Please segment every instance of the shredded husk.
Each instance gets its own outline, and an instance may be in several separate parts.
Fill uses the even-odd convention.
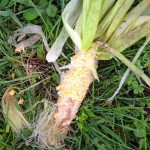
[[[2,107],[3,113],[5,117],[6,121],[8,121],[8,123],[11,127],[14,132],[19,135],[24,128],[30,128],[30,124],[25,118],[21,112],[16,108],[14,100],[14,93],[13,88],[8,88],[5,92],[2,99]]]

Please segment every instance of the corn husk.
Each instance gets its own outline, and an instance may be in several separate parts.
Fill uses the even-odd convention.
[[[19,110],[16,108],[15,103],[14,92],[12,88],[8,88],[4,94],[2,100],[2,107],[3,113],[5,117],[5,119],[11,127],[14,132],[18,135],[19,135],[24,128],[30,128],[30,124]]]

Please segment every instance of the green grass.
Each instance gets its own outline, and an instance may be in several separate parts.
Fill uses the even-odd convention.
[[[101,82],[94,81],[76,118],[71,125],[72,129],[69,134],[65,139],[66,146],[62,149],[87,150],[149,150],[150,148],[150,115],[150,90],[141,84],[133,73],[130,74],[119,94],[114,98],[112,105],[109,105],[105,102],[110,98],[117,88],[122,77],[127,68],[124,64],[114,59],[110,61],[99,61],[98,74]],[[39,42],[33,46],[26,49],[26,52],[21,54],[14,52],[14,47],[8,43],[8,39],[13,33],[17,29],[29,23],[41,25],[50,46],[53,44],[62,28],[61,13],[65,6],[68,0],[60,0],[57,2],[51,1],[53,5],[58,8],[57,12],[50,16],[47,15],[45,9],[46,0],[43,0],[43,4],[40,5],[40,10],[43,6],[44,10],[40,11],[38,6],[39,4],[39,0],[35,0],[31,3],[22,3],[27,1],[21,0],[22,4],[16,2],[19,0],[2,1],[6,3],[0,3],[1,10],[5,12],[7,16],[0,17],[0,100],[7,88],[11,86],[16,87],[16,103],[20,97],[24,99],[24,103],[21,107],[21,110],[29,121],[33,122],[33,119],[43,110],[43,103],[39,103],[44,99],[56,102],[57,98],[57,94],[56,87],[60,81],[59,76],[52,63],[46,63],[45,56],[45,50],[41,42]],[[32,149],[39,150],[45,149],[33,143],[27,144],[23,138],[27,137],[31,133],[27,130],[23,131],[23,137],[17,137],[11,130],[3,116],[1,105],[0,106],[0,150],[3,149],[13,150],[17,149],[24,150],[28,150]],[[136,64],[139,68],[144,70],[147,75],[150,76],[150,64],[149,60],[150,50],[150,46],[148,45],[139,59]],[[122,53],[128,58],[132,60],[140,46],[142,46],[144,39],[142,39],[133,46]],[[72,43],[69,39],[64,48],[64,52],[67,58],[70,58],[73,54],[72,48],[73,49]],[[34,11],[36,18],[32,20],[28,20],[31,16],[23,17],[23,14],[28,11],[29,8],[34,8]],[[62,66],[70,61],[61,56],[58,60],[58,64]],[[10,74],[15,74],[15,78],[13,80]],[[30,70],[26,68],[30,66]]]

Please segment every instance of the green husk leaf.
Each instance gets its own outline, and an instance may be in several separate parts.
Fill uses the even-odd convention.
[[[99,20],[99,16],[101,9],[102,4],[102,0],[90,0],[88,1],[83,1],[83,15],[82,32],[82,50],[88,50],[88,49],[91,45],[95,36],[96,31]]]
[[[121,36],[117,37],[114,43],[108,45],[111,47],[121,52],[135,43],[142,38],[148,36],[150,33],[150,20],[149,20],[145,22],[139,26],[134,28],[126,33],[122,34]],[[108,60],[113,58],[113,55],[108,52],[107,51],[103,49],[103,51],[101,48],[100,52],[103,53],[99,55],[98,58],[100,60]]]
[[[150,4],[150,1],[146,0],[145,0],[141,2],[128,13],[126,15],[124,19],[120,25],[114,33],[108,43],[109,43],[109,44],[114,42],[118,36],[124,33],[129,31],[129,30],[133,28],[135,23],[143,12],[147,9]]]
[[[96,34],[95,38],[96,37],[97,38],[103,35],[104,34],[111,23],[113,19],[117,13],[119,9],[122,5],[125,0],[118,0],[114,6],[108,13],[105,17],[100,23],[98,26]]]
[[[73,42],[75,43],[75,45],[79,47],[80,50],[81,48],[81,39],[78,33],[74,30],[73,29],[69,23],[68,18],[69,20],[69,17],[74,10],[79,7],[80,7],[81,3],[80,2],[82,1],[76,0],[71,0],[65,8],[62,15],[62,19],[64,24],[64,26],[66,29]]]
[[[49,62],[53,62],[57,60],[57,59],[60,55],[62,51],[62,49],[65,43],[69,36],[69,35],[65,27],[64,26],[61,32],[56,40],[48,52],[46,56],[47,61]],[[72,27],[79,16],[81,11],[82,5],[77,5],[77,7],[72,10],[72,14],[71,12],[68,20],[68,24],[71,26],[69,27]]]
[[[150,16],[150,4],[149,7],[145,8],[147,9],[142,13],[142,16]]]
[[[101,11],[99,15],[100,15],[99,18],[99,23],[101,20],[111,8],[111,6],[112,8],[115,2],[115,0],[110,0],[112,1],[108,0],[103,0],[102,7]]]
[[[61,32],[56,40],[48,52],[46,56],[46,60],[49,62],[53,62],[57,60],[57,59],[60,55],[62,51],[62,49],[65,43],[69,36],[65,28],[63,27],[62,31]]]
[[[150,20],[150,15],[148,16],[140,16],[136,22],[135,21],[134,27],[136,27],[140,25],[149,20]]]
[[[83,13],[81,13],[76,23],[75,30],[79,35],[81,38],[82,34],[82,22],[83,18],[82,20],[83,16],[82,18]],[[79,50],[77,46],[75,46],[75,51],[78,51]]]
[[[118,11],[118,12],[112,21],[109,27],[105,36],[104,41],[107,42],[107,41],[111,36],[118,26],[122,21],[127,12],[131,6],[133,4],[134,0],[127,0],[125,1],[124,1],[123,5],[122,5]]]
[[[142,38],[145,37],[150,34],[150,20],[149,20],[145,22],[139,26],[134,28],[126,33],[123,34],[115,40],[117,41],[112,44],[111,43],[111,48],[112,46],[115,50],[116,49],[121,52],[135,43]]]

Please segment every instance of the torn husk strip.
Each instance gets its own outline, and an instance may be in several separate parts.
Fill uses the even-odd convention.
[[[20,47],[21,50],[22,49],[26,48],[27,47],[31,46],[37,42],[42,36],[43,38],[43,35],[41,27],[36,25],[29,25],[20,30],[15,31],[14,36],[12,38],[12,43],[16,48],[18,52]],[[37,34],[35,35],[34,35],[31,37],[25,40],[21,41],[26,35],[27,34]],[[46,39],[45,37],[44,41]]]
[[[100,41],[97,41],[98,44],[104,48],[106,48],[104,49],[110,52],[123,62],[125,64],[138,76],[142,78],[146,83],[149,87],[150,85],[150,78],[146,75],[145,75],[143,71],[142,71],[138,68],[125,57],[123,56],[125,55],[123,55],[118,51],[110,47],[109,46],[109,45]]]
[[[61,73],[57,64],[58,63],[54,61],[55,59],[56,60],[60,54],[61,51],[59,50],[54,53],[56,54],[54,54],[52,50],[51,52],[45,36],[42,30],[41,26],[33,25],[30,25],[23,27],[23,29],[15,31],[14,35],[12,36],[14,37],[10,37],[10,40],[12,40],[12,44],[16,47],[15,51],[17,52],[21,52],[23,50],[24,52],[24,48],[31,46],[37,42],[38,40],[42,38],[42,40],[44,44],[45,48],[48,53],[49,51],[51,55],[49,59],[53,60],[54,62],[53,63],[55,67],[59,74],[61,74]],[[65,32],[66,33],[65,29],[61,31],[60,38],[65,38],[59,46],[61,46],[58,48],[62,48],[63,44],[64,44],[66,39],[68,38],[68,33],[66,36]],[[36,34],[31,37],[25,40],[21,41],[27,34]],[[53,53],[54,55],[52,55]]]
[[[126,80],[126,79],[128,76],[131,70],[130,69],[129,67],[125,72],[121,80],[117,89],[113,95],[109,98],[107,102],[111,103],[115,97],[119,92],[123,85]],[[143,45],[143,47],[142,45],[136,54],[132,62],[134,64],[138,59],[142,53],[144,49],[149,42],[150,41],[150,37],[148,37]]]
[[[15,133],[20,134],[21,131],[25,128],[30,128],[30,124],[29,123],[18,109],[16,108],[14,100],[14,93],[12,88],[8,88],[4,94],[2,100],[2,108],[5,119],[7,120],[9,125],[10,125],[12,129]]]

